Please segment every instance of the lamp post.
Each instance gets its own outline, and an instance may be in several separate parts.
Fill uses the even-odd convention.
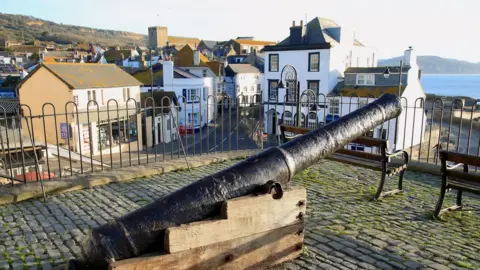
[[[398,90],[397,95],[400,100],[401,97],[402,80],[403,70],[403,61],[400,61],[399,76],[398,86]],[[394,150],[398,150],[397,147],[398,147],[397,143],[398,129],[398,122],[399,118],[397,117],[396,116],[395,123],[394,143]],[[389,68],[387,67],[385,71],[383,73],[384,78],[387,79],[389,78],[391,73]]]

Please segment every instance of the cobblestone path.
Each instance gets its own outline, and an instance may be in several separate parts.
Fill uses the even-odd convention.
[[[295,176],[294,184],[306,187],[308,194],[308,205],[306,237],[306,246],[301,258],[274,269],[480,269],[480,199],[465,194],[466,210],[447,214],[440,220],[434,221],[431,214],[439,192],[439,177],[426,174],[407,172],[405,180],[406,193],[377,202],[371,201],[380,175],[374,171],[331,161],[324,161]],[[0,269],[49,269],[80,253],[78,243],[89,229],[144,205],[205,175],[213,173],[234,163],[230,161],[203,167],[193,170],[193,176],[186,170],[128,183],[120,183],[51,196],[45,204],[42,200],[32,200],[8,206],[0,206]],[[454,194],[448,194],[445,204],[454,204]],[[395,186],[395,178],[389,178],[387,189]]]

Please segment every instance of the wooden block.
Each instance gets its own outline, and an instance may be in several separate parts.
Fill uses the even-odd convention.
[[[217,243],[264,232],[302,222],[300,215],[304,215],[306,210],[306,190],[303,188],[299,189],[286,190],[282,198],[278,200],[274,200],[271,195],[249,196],[243,197],[228,201],[224,204],[224,215],[229,219],[221,219],[196,222],[167,229],[165,236],[164,248],[167,252],[172,253]]]
[[[109,265],[109,269],[124,270],[163,270],[173,269],[177,270],[188,269],[202,270],[221,269],[225,270],[232,269],[261,269],[287,261],[292,260],[300,255],[303,243],[303,233],[298,233],[303,231],[304,226],[303,222],[298,224],[293,225],[245,237],[235,239],[211,245],[169,254],[151,254],[136,258],[115,262]]]

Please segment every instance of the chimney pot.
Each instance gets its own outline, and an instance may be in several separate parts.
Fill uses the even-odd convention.
[[[293,21],[292,26],[293,27],[295,27],[295,21]]]
[[[300,26],[303,27],[303,20],[300,21]]]

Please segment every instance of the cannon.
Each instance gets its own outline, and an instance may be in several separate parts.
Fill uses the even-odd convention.
[[[151,251],[156,246],[161,246],[167,228],[212,217],[219,213],[221,203],[227,200],[255,192],[267,182],[272,181],[284,185],[291,181],[294,175],[345,146],[349,142],[388,120],[398,117],[401,112],[401,103],[395,95],[386,94],[370,104],[320,128],[310,132],[278,147],[269,148],[228,168],[198,180],[139,209],[99,227],[93,229],[86,237],[82,244],[83,256],[70,262],[71,268],[84,269],[105,269],[109,262],[135,257]]]

